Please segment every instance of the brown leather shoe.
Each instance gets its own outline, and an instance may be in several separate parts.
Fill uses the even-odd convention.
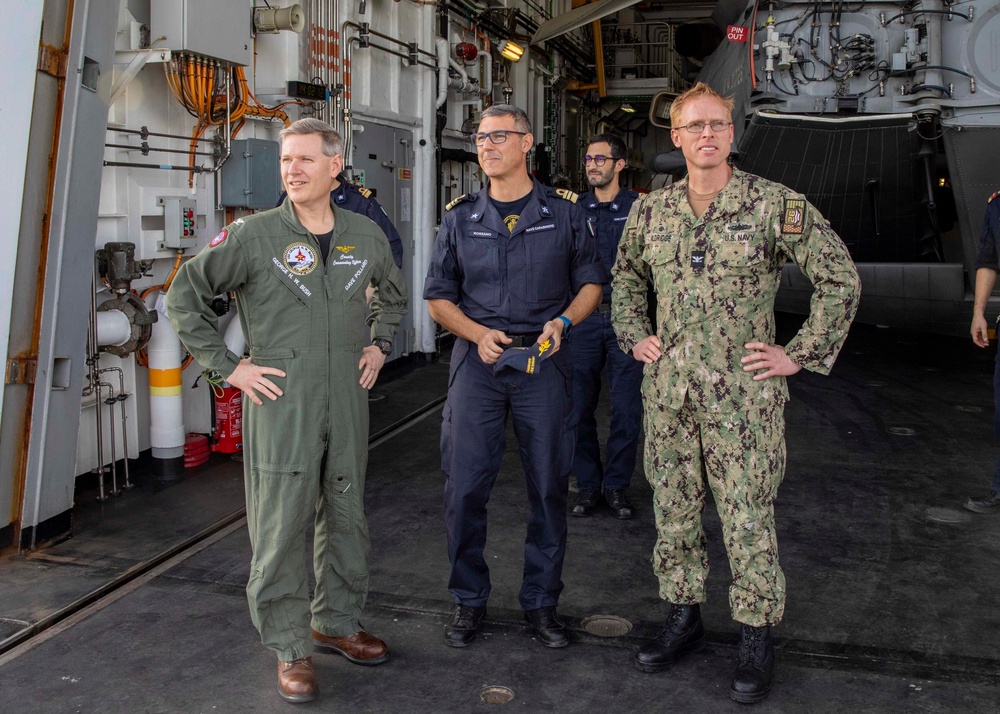
[[[278,693],[286,701],[293,703],[304,703],[314,700],[319,693],[311,657],[307,657],[288,662],[278,661]]]
[[[340,654],[353,663],[366,666],[377,665],[386,662],[389,658],[388,648],[385,642],[363,630],[349,636],[327,636],[313,629],[312,633],[317,649],[327,652]]]

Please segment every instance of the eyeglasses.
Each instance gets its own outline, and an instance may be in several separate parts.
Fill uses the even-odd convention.
[[[732,125],[732,122],[728,122],[719,120],[716,120],[709,123],[703,122],[694,122],[687,125],[673,128],[677,130],[684,129],[693,134],[700,134],[705,130],[706,126],[710,126],[713,132],[720,132]]]
[[[592,162],[598,167],[602,167],[609,160],[615,163],[618,159],[612,156],[597,155],[595,156],[586,155],[583,159],[584,164],[588,165]]]
[[[529,132],[525,132],[510,130],[497,130],[490,132],[472,133],[469,138],[476,147],[483,147],[488,137],[493,144],[502,144],[506,142],[509,134],[525,135]]]

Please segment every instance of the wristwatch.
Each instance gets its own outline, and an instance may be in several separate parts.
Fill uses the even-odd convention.
[[[384,338],[374,338],[372,341],[372,345],[376,346],[387,357],[392,351],[393,347],[393,343],[391,340]]]

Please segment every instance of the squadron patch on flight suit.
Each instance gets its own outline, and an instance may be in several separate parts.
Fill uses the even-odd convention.
[[[316,268],[317,262],[315,251],[309,245],[302,243],[293,243],[286,248],[283,255],[283,260],[286,267],[293,273],[297,275],[306,275],[312,272]]]
[[[572,203],[576,203],[579,195],[567,189],[556,189],[555,193],[561,198],[568,201]]]
[[[802,234],[804,229],[805,200],[801,199],[786,199],[784,203],[783,217],[783,221],[781,230],[782,234]]]
[[[211,240],[208,247],[215,247],[219,245],[226,240],[229,232],[225,229],[224,229]]]

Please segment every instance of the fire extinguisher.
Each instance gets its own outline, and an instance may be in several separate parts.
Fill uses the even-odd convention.
[[[215,420],[214,436],[211,451],[232,454],[242,450],[242,391],[223,381],[219,384],[213,384],[213,389]]]

